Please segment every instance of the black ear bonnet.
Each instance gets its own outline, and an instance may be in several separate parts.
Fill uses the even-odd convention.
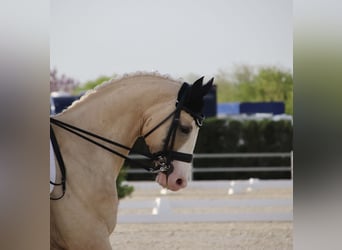
[[[183,102],[183,106],[182,109],[184,110],[192,116],[195,120],[197,125],[201,127],[204,117],[202,113],[202,112],[204,104],[204,97],[210,90],[212,86],[213,80],[213,78],[209,80],[207,84],[203,85],[203,78],[205,77],[202,77],[197,80],[191,85],[185,82],[184,82],[179,91],[178,94],[177,100],[176,107],[180,100],[184,98]]]

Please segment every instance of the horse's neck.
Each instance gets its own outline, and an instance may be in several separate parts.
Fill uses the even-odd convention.
[[[140,106],[130,105],[130,100],[135,98],[129,95],[127,91],[118,89],[118,93],[114,92],[102,93],[95,93],[88,96],[66,111],[62,113],[58,119],[60,119],[66,122],[107,138],[117,141],[128,146],[130,145],[139,132],[139,122],[140,118],[139,111]]]

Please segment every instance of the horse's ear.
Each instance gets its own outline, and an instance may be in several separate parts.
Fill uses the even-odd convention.
[[[192,98],[190,99],[201,99],[206,95],[207,95],[212,87],[214,79],[215,78],[211,78],[204,86],[203,83],[204,76],[202,76],[194,82],[191,86],[191,94]]]
[[[203,82],[204,76],[201,77],[194,82],[192,86],[192,89],[201,89],[201,88],[203,84]]]
[[[213,78],[208,81],[204,86],[203,83],[204,76],[203,76],[197,80],[191,85],[190,86],[190,90],[185,101],[184,106],[196,113],[198,113],[202,112],[202,110],[204,103],[203,99],[205,95],[209,92],[212,87],[213,83]]]
[[[192,86],[192,94],[196,96],[196,98],[202,98],[209,93],[210,89],[211,89],[213,84],[214,78],[211,78],[204,86],[203,83],[204,76],[202,76],[202,77],[195,81]]]
[[[213,85],[214,77],[212,78],[203,86],[202,90],[203,96],[204,96],[209,93],[209,92]]]

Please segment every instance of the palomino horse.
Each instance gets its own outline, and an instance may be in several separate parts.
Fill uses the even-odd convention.
[[[118,207],[118,200],[116,186],[116,180],[123,162],[127,157],[131,148],[138,137],[143,137],[150,151],[147,157],[151,159],[151,166],[146,169],[157,174],[156,181],[162,186],[174,191],[186,187],[190,168],[190,164],[199,128],[203,119],[201,112],[203,105],[203,97],[207,94],[213,83],[213,79],[203,86],[203,77],[191,85],[184,83],[156,74],[136,74],[107,82],[87,93],[78,101],[74,102],[68,109],[50,119],[51,124],[50,128],[58,169],[56,173],[56,185],[51,193],[50,216],[51,249],[59,249],[82,250],[90,249],[103,250],[111,249],[109,238],[115,227]],[[109,142],[114,145],[104,146]]]

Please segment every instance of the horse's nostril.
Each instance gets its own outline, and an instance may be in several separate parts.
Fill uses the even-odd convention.
[[[183,183],[183,180],[179,178],[179,179],[176,180],[176,182],[180,187]]]

